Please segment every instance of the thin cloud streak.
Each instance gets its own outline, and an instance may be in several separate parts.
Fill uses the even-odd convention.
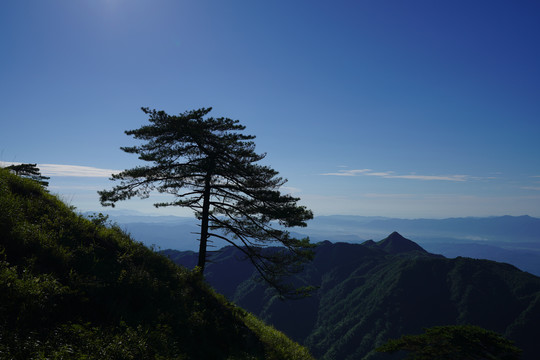
[[[107,178],[114,174],[121,172],[120,170],[106,169],[84,166],[73,165],[53,164],[37,164],[37,166],[40,170],[43,176],[47,176],[70,177],[89,177],[100,178],[104,177]],[[12,165],[17,165],[22,163],[6,162],[0,162],[0,166],[4,167]]]
[[[405,194],[385,193],[366,193],[359,196],[366,198],[372,198],[374,199],[379,198],[386,199],[384,198],[395,199],[400,199],[413,198],[419,196],[416,194]]]
[[[109,177],[114,174],[121,172],[120,170],[104,169],[92,167],[72,165],[48,164],[38,164],[38,166],[44,175],[51,176],[79,177]]]
[[[354,170],[339,170],[338,172],[330,173],[324,173],[319,175],[330,176],[375,176],[384,178],[395,179],[405,179],[416,180],[431,181],[435,180],[442,181],[452,181],[461,182],[466,181],[471,178],[467,175],[419,175],[415,174],[405,175],[396,175],[393,171],[381,172],[375,172],[370,169],[358,169]]]
[[[336,173],[325,173],[319,175],[332,176],[355,176],[364,174],[373,171],[370,169],[360,169],[358,170],[340,170]]]
[[[419,175],[387,175],[389,176],[384,176],[382,177],[389,178],[409,179],[416,180],[426,180],[430,181],[430,180],[453,181],[467,181],[468,177],[467,175],[453,175],[441,176]]]

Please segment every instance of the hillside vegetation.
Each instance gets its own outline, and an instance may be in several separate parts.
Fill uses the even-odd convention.
[[[252,315],[229,303],[205,284],[200,274],[178,266],[159,254],[134,241],[117,227],[105,226],[105,217],[97,216],[90,220],[79,215],[57,198],[47,193],[34,181],[18,177],[0,168],[0,358],[9,359],[312,359],[306,350]]]
[[[523,351],[523,359],[538,360],[538,335],[540,331],[540,278],[519,270],[513,266],[492,261],[463,258],[449,259],[429,253],[416,244],[396,232],[379,242],[367,241],[363,244],[333,243],[326,241],[319,244],[315,251],[315,257],[294,280],[300,285],[307,284],[321,286],[312,297],[292,302],[282,302],[252,277],[253,269],[249,270],[249,263],[240,261],[240,255],[230,247],[224,249],[214,257],[207,269],[207,279],[217,290],[307,347],[319,359],[331,360],[390,359],[391,355],[376,353],[374,349],[390,339],[409,334],[421,334],[425,328],[447,325],[475,325],[495,332],[515,342]],[[189,265],[194,253],[166,251],[168,255],[180,263]],[[231,270],[227,279],[223,274],[225,269]]]

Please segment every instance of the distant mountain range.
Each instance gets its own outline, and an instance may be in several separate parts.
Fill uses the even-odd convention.
[[[314,260],[305,266],[304,270],[290,279],[297,285],[315,285],[319,287],[310,298],[283,302],[259,280],[249,261],[242,261],[242,254],[233,247],[226,247],[214,254],[207,266],[205,274],[207,281],[218,291],[239,305],[252,312],[307,347],[317,359],[328,360],[346,359],[351,360],[391,359],[389,355],[376,353],[372,350],[387,340],[407,334],[421,333],[423,328],[441,325],[472,324],[495,331],[514,341],[524,350],[523,359],[538,359],[537,343],[540,332],[540,278],[522,271],[511,265],[490,261],[459,257],[452,259],[429,253],[416,243],[395,232],[378,242],[371,240],[359,244],[322,242],[316,247]],[[166,250],[162,252],[179,264],[192,268],[197,260],[197,253]]]
[[[413,239],[429,252],[441,254],[450,258],[461,256],[511,263],[521,269],[540,276],[540,219],[527,216],[510,216],[475,218],[471,217],[442,219],[400,219],[390,218],[334,215],[336,216],[319,216],[308,223],[308,227],[296,229],[294,235],[302,237],[309,236],[314,243],[326,240],[334,242],[362,243],[367,240],[381,238],[395,230]],[[198,223],[195,218],[168,216],[146,216],[140,213],[111,211],[110,219],[125,229],[137,240],[149,246],[154,245],[161,249],[189,250],[198,251]],[[217,249],[226,244],[215,243]]]

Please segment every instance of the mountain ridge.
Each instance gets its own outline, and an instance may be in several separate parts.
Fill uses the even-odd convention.
[[[236,261],[233,249],[228,249],[226,257],[216,253],[212,263],[207,266],[209,283],[236,303],[253,312],[304,345],[320,360],[340,359],[386,359],[372,350],[388,339],[411,333],[421,333],[423,328],[432,326],[470,323],[498,332],[517,342],[524,350],[524,359],[535,359],[536,342],[532,335],[540,332],[540,325],[533,319],[540,319],[540,278],[522,271],[512,265],[486,260],[479,260],[461,257],[450,259],[426,251],[416,243],[403,237],[396,232],[377,242],[368,240],[362,244],[320,242],[315,250],[315,259],[291,280],[297,285],[315,285],[319,287],[312,297],[292,302],[282,302],[255,280],[253,272],[249,272],[246,263],[239,273],[244,278],[234,280],[235,284],[229,287],[224,277],[214,282],[214,274],[220,274]]]
[[[421,246],[410,240],[405,238],[400,234],[396,230],[389,235],[389,236],[382,240],[376,243],[376,246],[381,249],[392,254],[404,253],[413,252],[417,251],[423,253],[427,253],[427,251],[421,247]]]
[[[374,217],[350,216],[336,215],[332,216],[317,216],[305,227],[290,234],[300,238],[309,236],[314,243],[326,240],[361,244],[369,239],[385,237],[395,230],[414,238],[415,242],[430,252],[450,257],[464,256],[511,263],[521,269],[540,276],[540,219],[528,216],[510,216],[479,218],[470,217],[441,219],[401,219]],[[197,219],[182,217],[165,217],[161,221],[159,216],[149,216],[147,220],[138,213],[136,218],[130,217],[124,212],[121,217],[111,215],[110,219],[127,231],[137,240],[149,246],[153,245],[161,249],[189,250],[198,251]],[[128,222],[136,219],[140,222]]]

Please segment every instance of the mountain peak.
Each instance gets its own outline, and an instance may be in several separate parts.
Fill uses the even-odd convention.
[[[427,252],[420,246],[414,242],[404,237],[396,231],[394,231],[386,238],[378,242],[377,241],[377,246],[381,249],[389,253],[402,253],[415,251],[419,251],[423,253]]]
[[[362,245],[367,246],[376,246],[376,242],[370,239],[371,240],[367,240],[362,243]]]
[[[396,231],[392,232],[386,239],[401,240],[408,240],[405,238],[400,234]]]

